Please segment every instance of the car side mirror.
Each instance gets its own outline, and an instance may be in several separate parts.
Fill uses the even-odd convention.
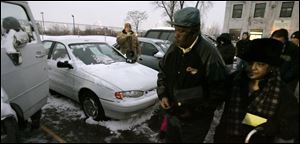
[[[159,51],[159,53],[158,51],[155,55],[154,53],[154,57],[159,58],[163,58],[164,54],[163,53]]]
[[[72,65],[68,63],[68,61],[63,62],[59,61],[57,63],[57,67],[60,68],[66,68],[73,69],[73,66]]]

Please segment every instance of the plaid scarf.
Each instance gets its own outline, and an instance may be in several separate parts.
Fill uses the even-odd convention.
[[[245,135],[245,130],[242,121],[244,117],[247,112],[254,114],[257,114],[267,119],[271,118],[274,114],[277,108],[279,101],[280,83],[281,81],[279,69],[275,69],[275,70],[266,76],[265,78],[259,82],[260,91],[256,93],[251,101],[248,100],[245,92],[249,92],[248,88],[249,80],[245,72],[241,72],[236,76],[234,80],[234,84],[232,94],[228,104],[227,114],[226,118],[227,124],[228,129],[226,130],[227,134],[232,135]]]

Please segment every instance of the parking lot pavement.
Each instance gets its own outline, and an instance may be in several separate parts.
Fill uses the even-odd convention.
[[[158,134],[152,130],[159,128],[155,128],[155,124],[152,124],[155,117],[153,113],[157,109],[157,105],[152,107],[143,113],[143,114],[131,119],[125,120],[110,120],[103,122],[97,122],[86,118],[78,103],[64,97],[49,96],[47,104],[42,108],[42,112],[41,125],[45,127],[51,131],[50,133],[46,131],[42,127],[37,130],[31,130],[28,128],[21,132],[21,141],[25,143],[56,143],[60,142],[52,136],[55,135],[63,140],[63,141],[68,142],[77,143],[82,142],[95,143],[118,142],[155,142],[157,141],[155,137]],[[149,124],[153,127],[151,128],[147,125]],[[54,133],[51,136],[51,132]]]
[[[159,116],[158,104],[148,109],[136,117],[125,120],[110,120],[97,122],[86,118],[78,103],[64,97],[49,96],[47,105],[42,108],[41,128],[37,130],[32,131],[28,129],[24,130],[21,134],[21,140],[25,143],[57,143],[61,142],[84,143],[107,143],[116,142],[120,143],[143,142],[147,143],[152,142],[160,142],[157,137],[161,120],[161,116]],[[213,142],[212,139],[214,132],[214,127],[218,124],[218,120],[220,116],[220,111],[215,111],[216,115],[211,128],[204,142]],[[48,131],[44,129],[48,129]]]

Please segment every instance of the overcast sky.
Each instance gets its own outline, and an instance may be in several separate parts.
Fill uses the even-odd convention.
[[[94,24],[106,26],[119,27],[123,27],[125,20],[128,11],[138,10],[139,11],[145,11],[148,15],[148,19],[141,24],[140,29],[146,30],[150,28],[161,26],[165,26],[165,21],[169,19],[163,15],[163,10],[160,8],[156,8],[152,1],[83,1],[28,1],[29,5],[31,8],[33,15],[36,20],[42,20],[41,12],[45,13],[44,14],[44,20],[47,21],[64,22],[71,23],[73,22],[72,15],[73,14],[75,18],[75,23],[86,24]],[[218,24],[222,31],[225,13],[225,1],[213,1],[213,7],[207,11],[207,14],[205,20],[206,26],[213,25],[214,23]],[[188,5],[193,6],[194,4],[190,1]]]

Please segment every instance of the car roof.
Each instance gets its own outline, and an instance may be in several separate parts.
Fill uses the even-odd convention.
[[[150,30],[168,30],[175,31],[175,28],[173,27],[158,27],[149,29]]]
[[[72,35],[69,35],[65,36],[42,36],[44,37],[43,40],[48,41],[46,40],[51,41],[56,41],[61,42],[67,45],[75,43],[85,43],[89,42],[94,43],[92,42],[99,43],[104,43],[108,44],[107,43],[104,39],[102,39],[98,36],[80,36]]]
[[[138,37],[138,40],[141,41],[147,42],[148,40],[148,42],[151,41],[155,43],[158,42],[163,42],[163,43],[167,41],[170,42],[167,40],[165,40],[153,38],[142,37]]]

